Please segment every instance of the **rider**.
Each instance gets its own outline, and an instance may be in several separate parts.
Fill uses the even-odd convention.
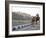
[[[37,25],[37,21],[39,20],[39,14],[36,14],[36,23]]]

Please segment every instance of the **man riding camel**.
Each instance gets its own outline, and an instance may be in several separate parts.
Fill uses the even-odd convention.
[[[36,14],[36,16],[33,16],[32,20],[32,24],[34,24],[35,21],[37,25],[37,21],[41,22],[40,21],[40,19],[39,14]]]

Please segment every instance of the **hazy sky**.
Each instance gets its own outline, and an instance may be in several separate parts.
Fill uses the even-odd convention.
[[[30,16],[34,16],[38,13],[40,17],[41,7],[42,6],[30,5],[26,5],[18,4],[14,4],[16,5],[12,5],[12,11],[15,12],[21,12],[24,13],[22,12],[32,15]]]

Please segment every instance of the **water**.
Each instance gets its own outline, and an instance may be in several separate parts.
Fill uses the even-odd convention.
[[[37,24],[32,25],[31,23],[26,24],[24,23],[20,23],[14,22],[12,23],[12,27],[13,29],[11,30],[16,31],[24,31],[35,30],[40,30],[40,24],[39,23]]]

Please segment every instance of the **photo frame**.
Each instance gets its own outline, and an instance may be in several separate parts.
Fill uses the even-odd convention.
[[[5,36],[8,37],[18,37],[27,36],[31,36],[44,35],[45,33],[45,3],[37,2],[31,2],[17,1],[5,1]],[[40,21],[40,22],[39,23],[39,21]]]

